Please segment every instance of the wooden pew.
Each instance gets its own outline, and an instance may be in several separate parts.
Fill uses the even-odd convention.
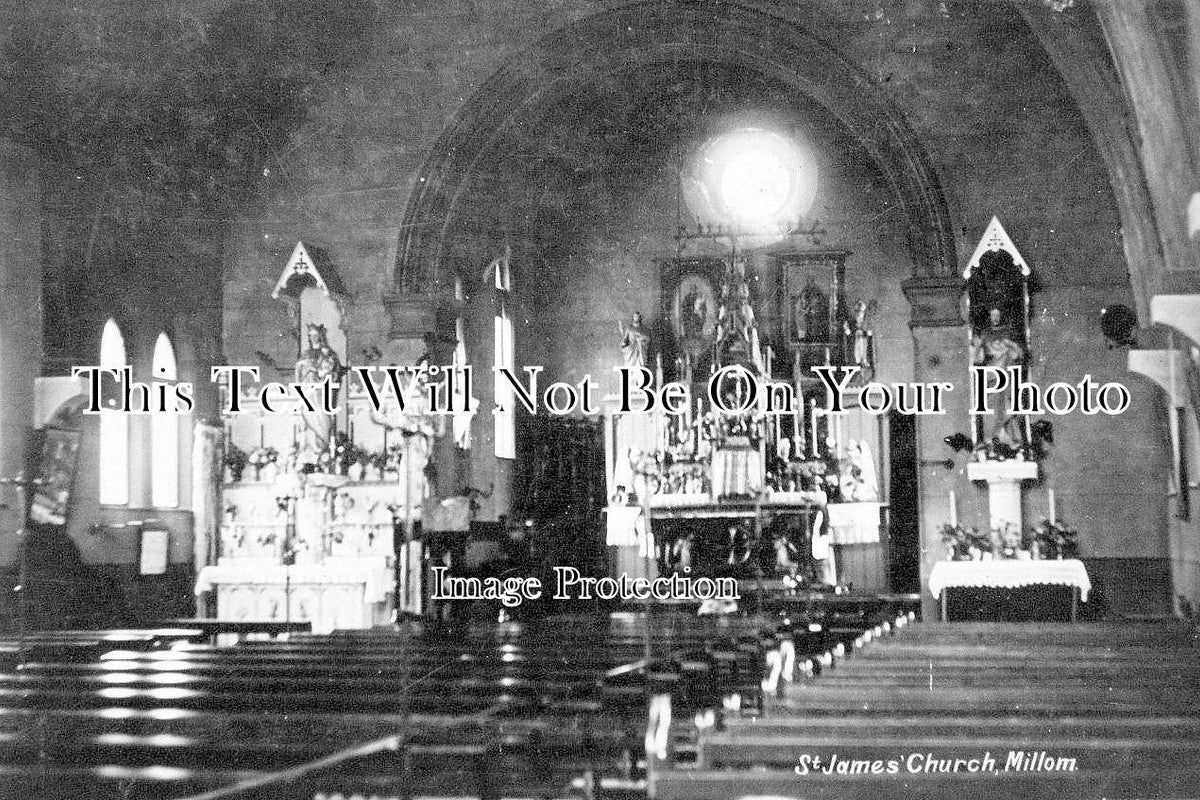
[[[799,681],[768,706],[768,716],[751,722],[730,719],[724,730],[701,737],[695,769],[667,769],[654,777],[659,796],[667,798],[710,798],[744,795],[778,795],[786,797],[872,797],[916,794],[923,797],[1102,796],[1188,796],[1200,783],[1200,659],[1191,636],[1176,627],[1127,630],[1110,626],[1037,626],[1039,630],[984,625],[969,627],[959,637],[951,625],[908,628],[904,636],[872,648],[859,642],[815,677]],[[970,773],[966,766],[985,754],[996,760],[995,772]],[[921,770],[924,763],[956,765],[944,772]],[[841,774],[828,765],[837,764],[856,774]]]
[[[171,651],[106,647],[91,664],[36,662],[0,677],[0,747],[8,748],[0,774],[0,793],[162,797],[210,788],[323,754],[334,747],[407,728],[403,756],[420,789],[452,796],[490,796],[511,790],[557,794],[569,777],[599,769],[636,749],[645,715],[643,680],[678,686],[683,707],[728,689],[757,684],[763,651],[775,638],[761,635],[762,622],[712,624],[685,619],[655,620],[652,662],[628,669],[644,651],[635,624],[619,624],[598,632],[569,620],[541,629],[513,628],[500,635],[418,635],[401,642],[395,634],[368,633],[249,643],[231,649],[194,645]],[[302,797],[341,786],[360,793],[385,784],[398,765],[385,754],[303,782]],[[429,673],[403,697],[401,681]]]

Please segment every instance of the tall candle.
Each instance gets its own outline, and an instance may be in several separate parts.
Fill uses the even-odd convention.
[[[793,451],[799,459],[804,455],[801,451],[802,433],[802,407],[803,399],[798,390],[794,400],[793,411],[793,436],[794,440],[793,445]]]
[[[956,494],[954,490],[949,490],[949,504],[951,525],[957,528],[958,522],[958,515]]]
[[[1048,499],[1050,522],[1052,523],[1056,523],[1056,498],[1053,486],[1048,487]]]
[[[816,399],[811,397],[810,402],[811,426],[811,455],[815,458],[818,454],[818,427],[817,416]]]

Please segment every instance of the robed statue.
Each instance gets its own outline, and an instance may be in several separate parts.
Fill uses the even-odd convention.
[[[340,377],[342,365],[337,354],[328,343],[326,328],[320,324],[310,324],[307,328],[308,347],[296,362],[294,371],[296,382],[304,384],[319,384],[330,378],[336,381]]]
[[[989,312],[987,325],[973,332],[971,340],[972,362],[976,365],[993,367],[1002,370],[1023,364],[1026,356],[1025,348],[1018,342],[1018,335],[1004,319],[1000,308],[992,307]],[[1009,400],[999,406],[988,438],[1010,447],[1018,447],[1023,439],[1019,420],[1008,413]]]
[[[650,333],[643,323],[642,315],[638,312],[634,312],[631,324],[627,327],[622,323],[618,323],[622,338],[621,347],[624,365],[628,367],[646,367],[650,349],[651,338]]]
[[[336,383],[340,380],[343,370],[340,358],[328,343],[325,325],[309,324],[306,331],[308,347],[303,351],[294,368],[294,376],[297,383],[308,385],[320,384],[330,381]],[[333,415],[318,411],[301,411],[301,418],[305,427],[298,460],[301,464],[318,462],[320,454],[330,447],[334,424]]]

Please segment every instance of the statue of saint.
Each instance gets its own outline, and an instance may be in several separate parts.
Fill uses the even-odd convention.
[[[308,347],[294,365],[295,380],[300,383],[321,383],[330,378],[336,380],[340,377],[342,365],[338,356],[328,343],[325,325],[310,324],[307,329]]]
[[[1025,351],[1003,319],[999,308],[993,307],[989,310],[989,323],[986,328],[976,331],[972,337],[972,362],[977,365],[984,365],[1004,369],[1021,364],[1025,356]],[[1005,410],[1009,405],[1007,401],[997,408],[995,420],[989,438],[996,442],[1011,447],[1019,447],[1023,439],[1019,421]]]
[[[871,338],[873,334],[868,325],[868,318],[875,305],[874,301],[861,300],[856,304],[853,321],[844,323],[844,332],[850,340],[850,351],[854,364],[865,370],[872,368]]]
[[[1008,326],[1003,323],[1001,309],[993,307],[989,311],[989,326],[976,332],[972,339],[972,360],[974,364],[993,366],[1003,369],[1019,364],[1024,356],[1024,349],[1016,340]]]
[[[296,382],[303,384],[319,384],[328,380],[336,382],[341,378],[342,365],[337,354],[328,344],[325,325],[311,324],[307,328],[308,347],[295,364],[294,373]],[[334,423],[333,416],[322,412],[302,411],[301,416],[304,427],[304,435],[298,459],[300,463],[317,463],[319,456],[331,446]]]
[[[642,316],[639,312],[634,312],[631,325],[627,327],[622,323],[618,323],[622,337],[621,348],[625,367],[646,367],[650,348],[651,339],[649,330],[643,325]]]
[[[764,369],[754,311],[751,303],[749,286],[744,282],[736,282],[732,289],[728,282],[722,289],[722,298],[717,314],[716,341],[718,354],[722,365],[738,363],[753,367],[760,374]]]

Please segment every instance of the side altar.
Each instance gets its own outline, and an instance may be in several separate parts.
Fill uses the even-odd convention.
[[[1027,381],[1033,363],[1030,300],[1032,270],[1000,222],[993,215],[963,271],[962,304],[968,327],[968,351],[972,369],[985,376],[983,391],[998,394],[1002,399],[984,413],[971,413],[970,432],[947,436],[944,442],[956,452],[968,453],[964,473],[976,493],[986,491],[988,516],[985,530],[959,523],[956,492],[950,491],[950,521],[939,526],[943,559],[936,560],[938,547],[928,549],[935,559],[925,561],[925,578],[931,596],[940,600],[940,617],[946,621],[956,600],[975,617],[1003,619],[1027,605],[1044,612],[1046,603],[1041,597],[1027,603],[1016,602],[1017,590],[1041,586],[1066,586],[1071,588],[1069,611],[1061,616],[1075,622],[1079,600],[1086,602],[1091,584],[1083,561],[1078,559],[1076,532],[1059,519],[1051,480],[1043,463],[1055,442],[1052,422],[1028,413],[1016,413],[1019,386]],[[1049,515],[1038,526],[1027,525],[1023,512],[1025,487],[1037,483],[1045,485]],[[998,601],[987,596],[998,589],[1001,596]]]
[[[223,466],[218,533],[207,563],[198,572],[195,590],[201,611],[221,618],[311,622],[314,633],[390,623],[398,610],[420,613],[421,546],[413,532],[430,492],[426,469],[439,424],[424,413],[425,384],[411,375],[402,378],[403,411],[395,393],[375,387],[374,396],[346,364],[345,334],[340,328],[342,298],[332,289],[338,284],[313,261],[300,243],[272,295],[287,302],[302,333],[295,365],[263,378],[303,386],[308,402],[296,395],[271,394],[266,407],[258,385],[247,380],[239,387],[238,412],[225,415],[223,423]],[[222,384],[222,408],[231,409],[231,384]],[[334,413],[326,412],[316,399],[329,391]]]

